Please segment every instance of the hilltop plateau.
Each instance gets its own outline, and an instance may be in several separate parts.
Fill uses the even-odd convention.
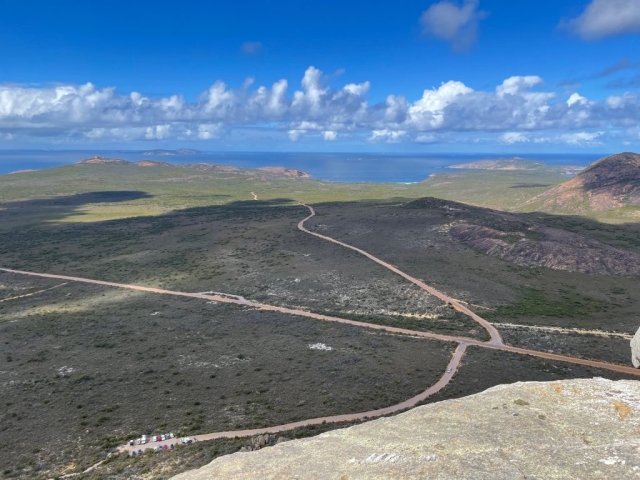
[[[640,412],[640,381],[612,381],[596,378],[589,380],[576,380],[542,383],[519,383],[491,388],[485,392],[457,400],[450,400],[417,408],[409,412],[357,426],[325,433],[311,439],[296,440],[258,451],[224,456],[199,469],[176,476],[173,480],[202,480],[216,478],[251,479],[255,478],[356,479],[433,478],[487,480],[525,478],[570,478],[591,479],[636,478],[640,469],[637,451],[637,425],[635,419]]]

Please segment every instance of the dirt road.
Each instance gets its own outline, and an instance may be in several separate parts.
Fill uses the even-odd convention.
[[[300,204],[309,209],[310,215],[298,223],[298,228],[304,232],[333,243],[355,251],[361,254],[413,283],[423,290],[445,302],[450,304],[458,311],[470,317],[484,328],[485,328],[491,337],[490,344],[498,346],[503,345],[501,337],[496,328],[487,321],[472,311],[457,300],[448,296],[434,288],[400,270],[394,266],[378,258],[363,250],[330,237],[313,232],[304,227],[304,223],[311,218],[315,216],[315,211],[310,205]]]
[[[270,434],[288,431],[296,428],[327,423],[345,422],[377,418],[411,408],[439,391],[449,383],[464,355],[467,345],[466,343],[460,343],[453,355],[442,377],[433,385],[423,392],[398,404],[372,411],[315,418],[271,427],[233,431],[218,432],[207,434],[191,436],[190,438],[195,441],[203,441],[224,438],[246,437],[264,434]],[[129,452],[143,450],[178,442],[175,438],[170,440],[131,446],[125,445],[118,447],[119,452]]]

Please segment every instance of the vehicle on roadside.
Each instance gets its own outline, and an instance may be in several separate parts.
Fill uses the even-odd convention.
[[[162,434],[164,435],[161,435],[161,441],[165,441],[166,439],[166,435]]]
[[[451,367],[450,369],[449,367],[447,370],[447,373],[451,373],[452,371]]]
[[[140,440],[140,444],[145,444],[147,443],[147,439],[146,435],[143,435]]]
[[[143,450],[141,449],[138,450],[138,455],[142,455],[143,454]]]
[[[181,439],[181,443],[184,444],[190,444],[194,441],[188,437],[185,437]]]
[[[135,450],[131,452],[131,456],[135,457],[137,455]]]
[[[134,442],[135,443],[133,439],[132,438],[129,442],[129,446],[134,446]]]

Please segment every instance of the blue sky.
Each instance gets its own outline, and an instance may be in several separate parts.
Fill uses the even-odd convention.
[[[0,17],[0,43],[4,48],[0,76],[0,148],[138,148],[187,146],[204,150],[244,150],[460,152],[470,151],[561,152],[639,150],[640,138],[640,0],[595,0],[531,1],[480,0],[365,2],[326,0],[320,4],[291,0],[228,2],[181,1],[123,2],[118,0],[102,4],[91,2],[5,2]]]

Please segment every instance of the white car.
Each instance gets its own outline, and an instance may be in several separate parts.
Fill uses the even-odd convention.
[[[452,370],[450,367],[448,370],[447,368],[447,373],[451,373],[452,371]]]
[[[161,441],[165,441],[167,438],[166,439],[166,435],[163,434],[162,436],[161,434]]]

